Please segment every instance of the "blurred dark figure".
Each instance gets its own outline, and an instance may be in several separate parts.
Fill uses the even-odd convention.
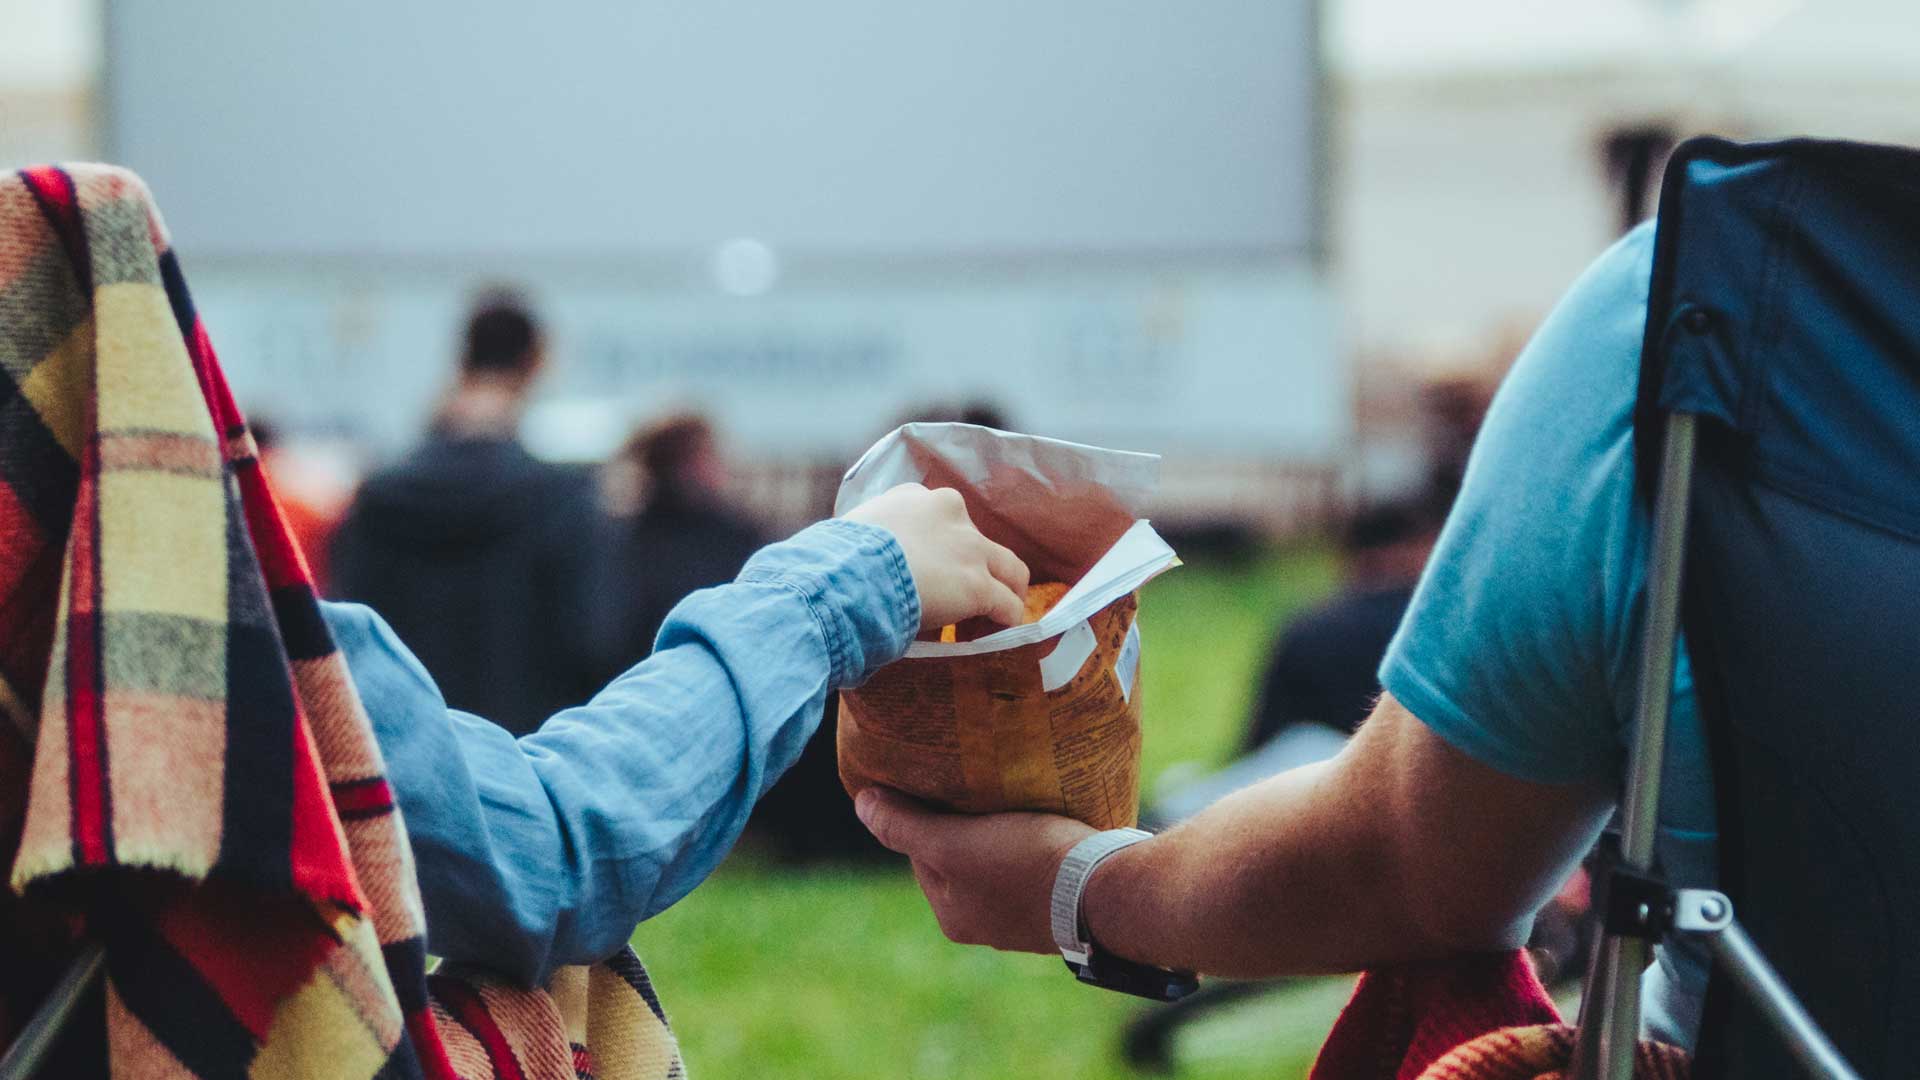
[[[678,602],[696,590],[732,581],[752,554],[767,541],[759,529],[728,505],[725,494],[727,472],[712,425],[699,415],[683,414],[664,419],[635,434],[620,452],[618,463],[637,479],[640,509],[627,523],[614,523],[605,586],[601,589],[597,647],[610,677],[648,655],[667,615]]]
[[[961,422],[1001,430],[1009,430],[1007,416],[999,406],[984,400],[975,400],[966,403],[959,409],[957,419]]]
[[[890,860],[895,857],[878,843],[855,816],[853,804],[839,777],[837,758],[837,730],[839,694],[829,695],[822,723],[793,765],[758,802],[748,823],[747,836],[764,854],[782,862],[800,865],[823,862],[850,862],[862,860]]]
[[[1440,498],[1425,494],[1364,509],[1349,520],[1340,538],[1344,568],[1343,588],[1331,599],[1295,619],[1277,639],[1259,681],[1247,731],[1234,759],[1219,770],[1164,788],[1142,814],[1153,827],[1164,828],[1190,817],[1224,796],[1283,771],[1334,756],[1369,713],[1380,693],[1376,672],[1409,601],[1443,518],[1432,509]]]
[[[1427,474],[1427,508],[1442,520],[1460,489],[1469,456],[1498,383],[1498,375],[1480,372],[1429,379],[1419,390],[1424,429],[1422,433],[1430,464]],[[1501,347],[1495,351],[1503,360],[1502,369],[1518,351]]]
[[[1261,680],[1242,752],[1252,753],[1293,723],[1317,723],[1347,736],[1353,733],[1371,710],[1381,691],[1375,673],[1410,601],[1419,576],[1436,540],[1441,519],[1431,510],[1431,498],[1386,503],[1357,513],[1347,526],[1340,541],[1346,574],[1343,588],[1334,598],[1293,621],[1279,638]]]
[[[929,401],[916,404],[899,414],[888,429],[910,423],[932,423],[959,422],[1006,431],[1012,430],[1007,413],[997,404],[987,399],[977,398],[963,401]]]
[[[1612,128],[1602,136],[1599,147],[1602,164],[1609,186],[1618,192],[1620,209],[1619,232],[1626,233],[1652,215],[1660,181],[1668,159],[1680,140],[1673,128],[1663,123],[1643,123]]]
[[[500,294],[484,299],[469,317],[457,383],[438,412],[424,442],[404,459],[365,481],[333,547],[334,595],[368,604],[385,617],[434,675],[451,705],[489,718],[517,733],[531,731],[556,710],[585,701],[595,688],[592,665],[585,661],[588,575],[597,514],[590,477],[538,462],[518,442],[516,433],[528,396],[544,362],[542,336],[530,311],[516,298]]]

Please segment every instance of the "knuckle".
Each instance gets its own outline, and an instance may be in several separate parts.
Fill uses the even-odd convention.
[[[1017,558],[1013,558],[1010,567],[1011,574],[1020,584],[1023,589],[1031,583],[1031,572],[1029,567],[1022,561]]]
[[[981,604],[991,604],[998,599],[996,586],[998,582],[984,568],[975,570],[969,574],[969,584],[972,601]]]
[[[958,944],[977,944],[971,921],[958,911],[943,908],[938,914],[939,921],[942,932],[951,942]]]

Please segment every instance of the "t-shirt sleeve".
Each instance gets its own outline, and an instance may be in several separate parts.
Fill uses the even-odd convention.
[[[1633,498],[1632,417],[1652,249],[1652,228],[1644,225],[1610,249],[1578,280],[1521,354],[1496,396],[1469,462],[1460,494],[1380,671],[1381,685],[1448,743],[1489,766],[1535,783],[1612,782],[1620,769],[1618,685],[1631,641],[1630,622],[1644,562],[1644,520]]]

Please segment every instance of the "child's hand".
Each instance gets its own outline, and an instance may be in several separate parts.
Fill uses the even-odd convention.
[[[1006,625],[1019,625],[1024,619],[1023,599],[1028,582],[1028,568],[1012,551],[986,538],[973,526],[961,496],[952,489],[929,490],[918,484],[905,484],[891,489],[848,512],[844,517],[889,530],[902,546],[921,604],[921,629],[933,629],[983,615]]]

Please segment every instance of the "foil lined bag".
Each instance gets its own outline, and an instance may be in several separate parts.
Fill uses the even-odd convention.
[[[1061,582],[1069,588],[1037,621],[1006,628],[979,619],[952,629],[946,642],[935,631],[912,644],[905,657],[841,697],[838,747],[839,772],[850,794],[876,782],[960,812],[1031,810],[1066,814],[1103,829],[1131,825],[1138,819],[1141,649],[1136,590],[1179,560],[1141,515],[1158,479],[1158,456],[1103,449],[969,425],[915,423],[886,435],[849,470],[840,487],[834,511],[839,515],[902,482],[954,488],[962,495],[976,527],[1026,561],[1033,583]]]

